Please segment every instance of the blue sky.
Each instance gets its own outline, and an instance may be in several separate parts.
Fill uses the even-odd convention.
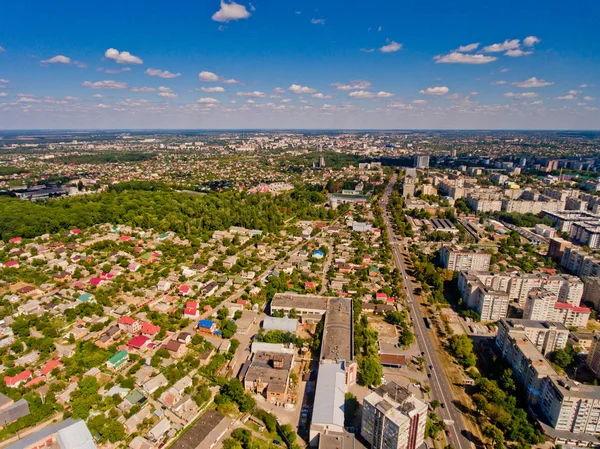
[[[595,1],[536,0],[491,2],[467,0],[391,1],[310,1],[262,0],[227,2],[209,0],[160,2],[152,0],[105,1],[97,3],[66,0],[17,2],[13,0],[3,5],[0,32],[0,129],[61,128],[429,128],[600,129],[600,4]]]

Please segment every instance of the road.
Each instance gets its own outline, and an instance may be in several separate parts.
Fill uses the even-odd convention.
[[[432,342],[433,332],[425,326],[418,299],[414,295],[414,287],[407,273],[402,252],[403,245],[401,241],[397,240],[392,225],[386,212],[388,206],[389,196],[397,179],[397,174],[394,174],[388,185],[380,204],[383,211],[383,216],[388,235],[389,242],[391,246],[395,265],[400,271],[403,277],[407,299],[407,304],[410,308],[410,313],[413,324],[417,342],[419,347],[424,354],[427,372],[431,374],[430,382],[432,398],[444,403],[446,408],[440,408],[435,412],[442,420],[451,420],[455,423],[447,427],[450,434],[449,439],[451,444],[458,449],[471,449],[472,443],[462,434],[466,428],[462,415],[453,403],[454,398],[451,388]],[[434,369],[429,369],[430,365]]]

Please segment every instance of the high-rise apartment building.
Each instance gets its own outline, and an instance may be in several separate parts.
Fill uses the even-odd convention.
[[[491,256],[488,252],[463,250],[455,246],[446,245],[442,247],[440,255],[442,266],[446,269],[453,271],[462,271],[466,270],[487,271],[490,265]]]
[[[394,381],[377,388],[364,399],[362,415],[361,435],[374,449],[417,449],[424,443],[425,429],[428,413],[427,405],[418,399],[405,388],[398,385]]]
[[[414,158],[414,167],[420,169],[424,169],[429,167],[429,156],[423,155],[415,155]]]

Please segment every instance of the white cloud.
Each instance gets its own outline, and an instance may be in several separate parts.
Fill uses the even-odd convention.
[[[0,92],[0,97],[6,97],[8,94],[5,92]]]
[[[141,93],[150,92],[155,92],[156,90],[155,88],[149,87],[135,87],[130,89],[133,92],[143,92]]]
[[[249,99],[245,102],[248,104],[255,104],[255,101],[251,99]]]
[[[285,89],[280,87],[273,88],[274,92],[279,93],[284,93],[285,91]]]
[[[197,103],[206,104],[217,104],[220,102],[217,99],[209,97],[204,97],[197,100]]]
[[[459,48],[455,51],[462,53],[467,53],[475,50],[479,47],[480,43],[473,43],[463,46],[459,46]]]
[[[219,86],[214,86],[216,87],[203,87],[199,89],[202,91],[208,93],[220,93],[225,92],[225,89],[223,87]]]
[[[398,42],[388,40],[388,44],[385,45],[379,48],[380,51],[384,53],[396,52],[400,50],[402,48],[402,44],[396,43]]]
[[[167,71],[163,71],[159,69],[155,69],[149,68],[144,73],[150,76],[154,76],[166,79],[170,79],[175,78],[181,76],[181,74],[179,73],[174,73]]]
[[[568,94],[561,96],[555,98],[558,100],[573,100],[577,98],[572,94]]]
[[[200,81],[209,82],[216,82],[220,81],[220,77],[216,74],[212,72],[208,71],[201,71],[198,76]]]
[[[505,85],[506,83],[506,81],[502,80],[498,80],[500,81],[496,81],[489,83],[494,86],[499,85]]]
[[[215,98],[207,97],[203,97],[205,98],[201,98],[196,102],[200,103],[205,104],[218,104],[219,102],[220,101]]]
[[[579,88],[585,88],[589,87],[588,84],[583,84],[579,85]]]
[[[508,92],[504,94],[505,97],[517,99],[530,99],[538,96],[540,95],[534,92],[528,92],[516,93]]]
[[[413,104],[425,104],[428,102],[425,100],[420,99],[412,101]]]
[[[120,64],[143,64],[143,60],[141,58],[137,57],[126,51],[119,52],[118,50],[113,48],[106,49],[106,51],[104,56],[108,59],[114,60],[116,62]]]
[[[292,84],[288,89],[288,91],[297,94],[311,94],[316,93],[316,89],[305,86],[303,86],[296,84]]]
[[[505,56],[516,57],[526,56],[531,54],[534,52],[530,51],[524,51],[519,48],[515,49],[509,50],[505,53]]]
[[[375,51],[375,49],[371,48],[361,48],[360,51],[366,53],[371,53]]]
[[[420,93],[422,94],[436,96],[440,96],[445,95],[449,92],[449,88],[445,86],[439,86],[435,87],[430,87],[424,90],[421,90]]]
[[[42,60],[41,63],[46,64],[68,64],[72,63],[70,58],[63,55],[57,55],[53,57],[45,60]]]
[[[83,87],[94,89],[123,89],[127,88],[127,83],[123,82],[119,82],[111,80],[103,80],[105,81],[100,81],[94,82],[86,81],[81,84],[82,88]]]
[[[317,93],[312,95],[312,98],[319,99],[330,99],[333,97],[330,95],[325,95],[322,93]]]
[[[594,97],[588,96],[584,96],[583,100],[584,99],[586,101],[594,101],[595,99]]]
[[[491,53],[496,52],[503,52],[519,48],[520,44],[520,39],[506,40],[502,43],[498,43],[487,46],[482,49],[485,52]]]
[[[493,62],[497,60],[497,58],[492,56],[488,56],[480,54],[467,54],[456,52],[452,52],[446,55],[439,55],[435,57],[436,63],[447,63],[470,64],[484,64]]]
[[[514,85],[520,88],[539,88],[549,86],[554,84],[554,82],[548,82],[542,79],[537,79],[535,76],[524,81],[512,83]]]
[[[359,91],[350,92],[348,95],[353,98],[389,98],[393,96],[395,95],[392,93],[387,92],[383,91],[377,92],[372,92],[361,90]]]
[[[325,25],[325,19],[321,19],[313,18],[311,20],[311,24],[318,25]]]
[[[2,84],[6,84],[10,82],[10,80],[6,79],[0,79],[0,83]]]
[[[224,1],[221,1],[219,10],[213,14],[212,19],[213,21],[222,22],[228,22],[234,20],[246,19],[250,17],[251,13],[247,11],[246,7],[237,3],[233,2],[228,3]]]
[[[223,77],[218,75],[213,72],[207,71],[201,71],[198,76],[199,80],[205,82],[221,82],[225,84],[243,84],[238,81],[234,79],[224,79]]]
[[[523,41],[523,45],[529,47],[533,46],[541,42],[541,40],[535,36],[527,36]]]
[[[258,91],[253,91],[251,92],[238,92],[237,91],[236,96],[243,96],[255,98],[264,98],[266,93]]]
[[[0,46],[0,53],[1,53],[6,51],[4,47]]]
[[[161,85],[158,89],[159,93],[157,94],[161,97],[166,98],[178,98],[177,94],[174,93],[171,88],[162,86]]]
[[[575,90],[571,90],[567,93],[570,95],[576,95],[582,92],[580,91]]]
[[[101,94],[95,94],[91,96],[94,98],[104,98],[105,96]]]
[[[333,83],[330,85],[336,87],[336,89],[345,91],[349,90],[362,89],[369,89],[372,85],[370,81],[362,80],[354,80],[356,81],[351,81],[347,84],[342,83],[338,82]]]

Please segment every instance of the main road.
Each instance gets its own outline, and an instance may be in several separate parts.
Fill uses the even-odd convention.
[[[396,239],[395,233],[387,212],[389,197],[398,177],[395,173],[389,183],[380,204],[383,212],[383,216],[388,235],[388,239],[391,246],[395,265],[401,272],[404,282],[407,303],[410,307],[410,314],[413,324],[418,345],[423,354],[427,371],[430,375],[431,397],[441,402],[445,407],[439,408],[435,413],[445,421],[451,421],[454,423],[447,426],[450,442],[456,449],[471,449],[473,445],[464,435],[466,429],[462,415],[453,403],[454,397],[450,386],[431,339],[436,335],[425,326],[418,299],[414,295],[414,287],[407,273],[403,257],[402,241]]]

